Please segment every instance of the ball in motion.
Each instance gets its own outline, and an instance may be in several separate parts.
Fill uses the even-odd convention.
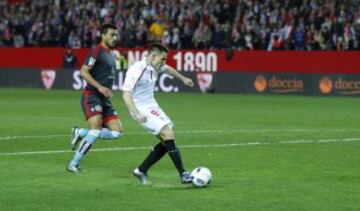
[[[199,187],[204,187],[210,184],[212,178],[212,174],[210,170],[208,168],[204,167],[197,167],[191,172],[191,176],[193,179],[192,181],[194,186]]]

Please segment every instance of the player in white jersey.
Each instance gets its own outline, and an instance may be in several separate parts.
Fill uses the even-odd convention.
[[[181,80],[186,85],[193,87],[193,80],[182,75],[173,68],[165,64],[168,53],[168,49],[162,45],[154,42],[148,51],[148,56],[134,64],[128,69],[123,87],[123,98],[128,109],[132,117],[136,120],[147,130],[156,136],[161,140],[151,151],[139,167],[133,170],[133,173],[140,181],[144,185],[148,184],[147,176],[147,172],[149,168],[163,157],[167,152],[179,173],[182,183],[190,183],[191,179],[190,174],[184,169],[179,149],[176,146],[174,138],[174,133],[172,129],[174,125],[170,119],[160,107],[154,97],[155,84],[158,77],[158,73],[164,71]]]

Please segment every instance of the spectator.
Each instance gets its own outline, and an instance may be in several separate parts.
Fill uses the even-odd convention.
[[[134,47],[143,46],[151,41],[161,40],[171,48],[227,49],[228,48],[240,50],[311,50],[315,49],[324,50],[356,50],[360,49],[360,1],[344,1],[296,0],[292,1],[264,0],[205,0],[201,1],[187,0],[159,0],[153,1],[133,0],[111,1],[72,1],[44,0],[40,1],[22,0],[12,6],[12,1],[1,1],[0,6],[0,46],[28,46],[69,46],[73,48],[91,47],[97,44],[98,28],[101,22],[115,22],[119,29],[121,47]]]
[[[161,43],[165,46],[169,46],[171,42],[171,37],[168,31],[166,30],[163,35],[161,41]]]
[[[78,66],[77,58],[73,52],[71,48],[67,48],[66,53],[64,56],[63,61],[63,68],[77,68]]]
[[[76,49],[81,48],[81,41],[79,36],[77,36],[79,35],[74,32],[76,31],[71,31],[68,38],[68,46],[71,48]]]
[[[167,28],[167,27],[166,23],[165,25],[162,19],[161,19],[157,21],[153,23],[152,23],[149,29],[149,32],[153,35],[155,40],[161,40],[161,39],[163,36]]]
[[[16,35],[15,33],[14,40],[14,46],[15,48],[19,48],[24,47],[25,43],[24,37],[19,33],[17,33]]]
[[[316,30],[315,32],[314,39],[315,43],[314,44],[314,50],[326,50],[326,46],[325,39],[322,32],[320,30]]]
[[[222,40],[224,39],[223,32],[221,28],[221,25],[220,24],[216,24],[213,30],[211,38],[211,44],[212,48],[221,49],[222,47]]]
[[[169,47],[171,48],[180,49],[181,47],[180,39],[179,30],[178,28],[173,28],[172,31],[171,41]]]
[[[192,38],[192,43],[195,48],[200,49],[205,49],[208,44],[210,40],[210,36],[208,27],[203,25],[203,24],[201,21],[200,23],[197,29],[196,29]]]

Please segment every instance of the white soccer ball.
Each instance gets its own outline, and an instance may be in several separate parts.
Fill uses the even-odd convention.
[[[194,186],[199,187],[204,187],[210,184],[212,178],[212,174],[210,170],[208,168],[204,167],[197,167],[191,172],[192,182]]]

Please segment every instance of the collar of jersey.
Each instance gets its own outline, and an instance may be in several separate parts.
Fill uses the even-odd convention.
[[[143,61],[146,67],[146,69],[149,69],[156,72],[155,68],[151,65],[149,64],[147,64],[146,59],[146,57],[144,57],[142,61],[142,63]]]

